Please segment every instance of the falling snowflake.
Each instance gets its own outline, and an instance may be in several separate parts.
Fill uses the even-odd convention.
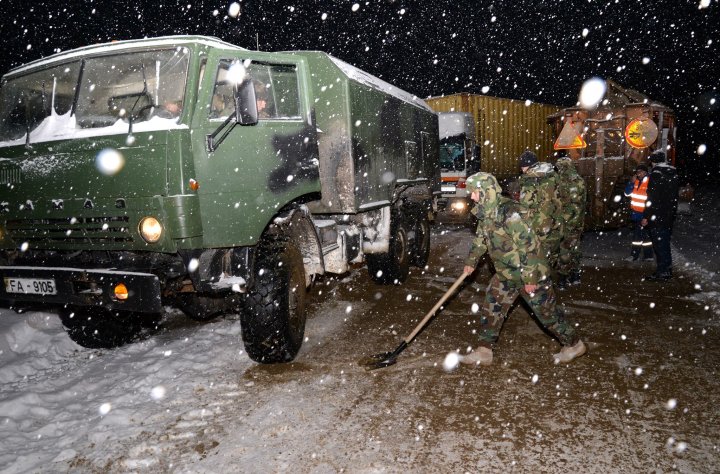
[[[160,400],[164,398],[166,394],[166,389],[162,386],[155,386],[151,391],[151,396],[155,401]]]
[[[448,372],[452,371],[456,369],[458,365],[460,360],[460,355],[454,351],[447,354],[443,362],[443,369]]]
[[[580,104],[583,108],[590,109],[594,109],[604,97],[606,90],[606,82],[602,79],[598,77],[594,77],[585,81],[581,87],[580,96]]]
[[[121,152],[112,148],[106,148],[97,153],[95,162],[97,170],[104,175],[108,176],[112,176],[118,173],[123,167],[125,163],[125,159]]]

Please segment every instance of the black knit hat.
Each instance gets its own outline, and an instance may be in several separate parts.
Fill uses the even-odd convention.
[[[643,171],[648,172],[648,168],[647,165],[643,164],[638,164],[636,168],[636,171]]]
[[[536,154],[529,150],[525,150],[518,158],[520,168],[529,167],[538,162],[538,158],[537,158]]]
[[[660,151],[655,151],[648,158],[650,162],[655,163],[664,163],[666,160],[666,156],[664,152]]]

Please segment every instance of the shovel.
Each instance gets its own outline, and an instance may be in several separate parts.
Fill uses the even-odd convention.
[[[396,363],[398,355],[402,353],[429,321],[435,313],[455,291],[468,275],[464,271],[461,275],[425,316],[421,322],[417,325],[410,335],[408,335],[394,351],[377,354],[361,359],[358,363],[367,370],[372,370],[387,367]]]

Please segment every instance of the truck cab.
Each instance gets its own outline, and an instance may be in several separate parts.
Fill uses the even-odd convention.
[[[440,156],[441,186],[442,194],[439,203],[440,219],[464,222],[469,218],[472,205],[469,194],[465,187],[465,182],[468,176],[480,171],[479,147],[476,142],[475,125],[473,117],[470,113],[448,112],[438,113],[440,146]]]

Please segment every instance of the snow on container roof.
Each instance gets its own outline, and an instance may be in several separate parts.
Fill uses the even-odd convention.
[[[327,55],[333,62],[337,66],[338,66],[347,77],[372,88],[393,96],[401,100],[429,111],[433,112],[431,108],[421,99],[378,78],[343,61],[330,55]]]
[[[30,69],[41,67],[83,56],[90,55],[105,54],[110,52],[127,50],[137,48],[145,48],[159,46],[178,46],[186,44],[199,44],[217,48],[230,49],[241,51],[245,51],[246,49],[231,44],[214,37],[204,36],[176,35],[154,38],[125,40],[86,46],[64,52],[58,53],[46,58],[39,59],[18,67],[9,71],[5,76],[8,77],[25,72]]]

